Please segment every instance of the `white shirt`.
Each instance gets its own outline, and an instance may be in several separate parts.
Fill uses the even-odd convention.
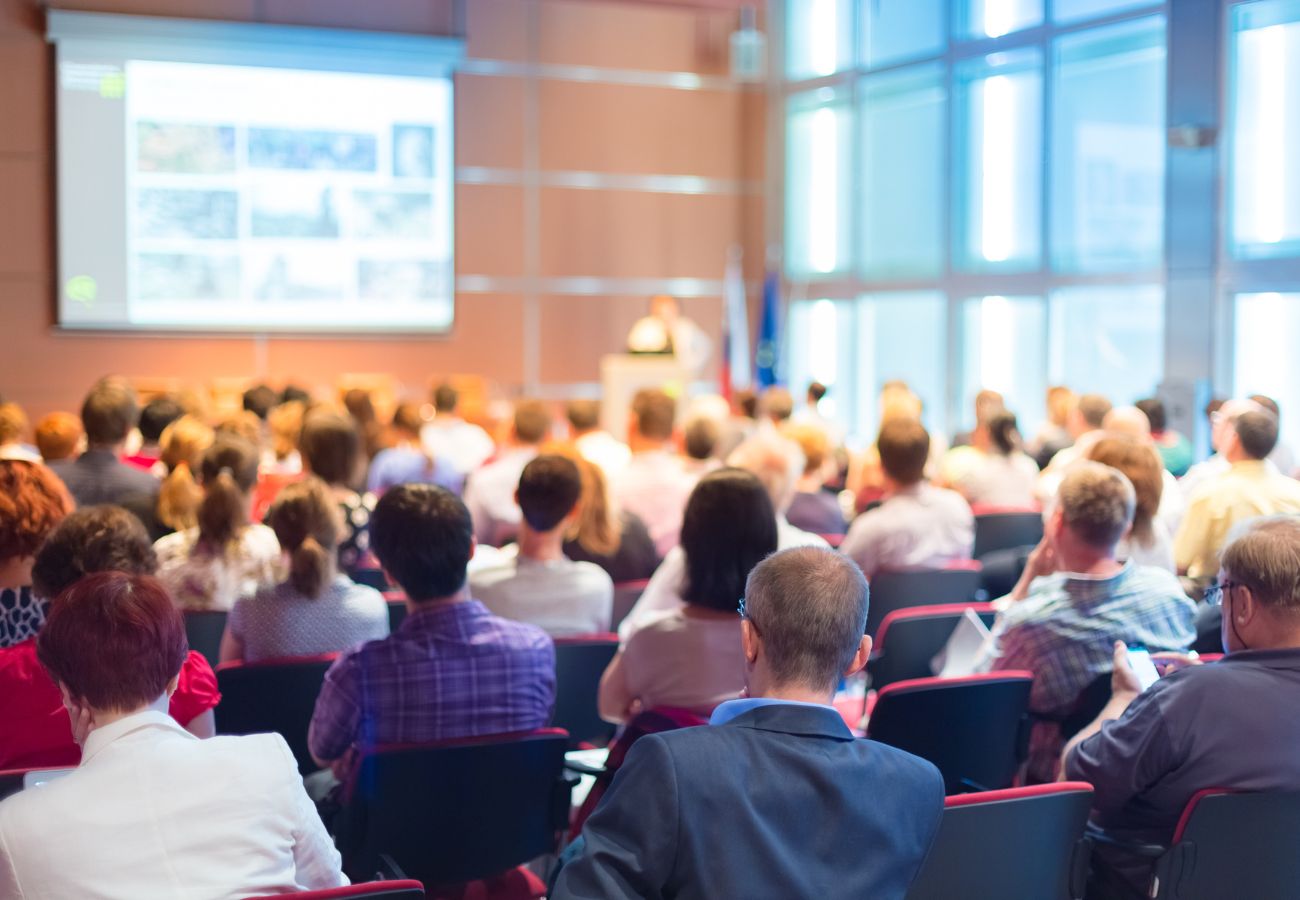
[[[665,450],[654,450],[634,454],[624,469],[610,482],[611,492],[619,508],[632,513],[641,518],[655,543],[658,554],[663,558],[678,542],[684,508],[698,477],[686,471],[681,459]]]
[[[611,623],[614,587],[610,576],[598,566],[589,562],[577,562],[564,558],[544,562],[518,556],[517,548],[510,548],[516,551],[499,565],[475,570],[469,576],[471,594],[497,616],[537,625],[553,637],[560,637],[607,632]]]
[[[230,610],[238,599],[252,595],[262,588],[273,585],[284,576],[281,549],[274,531],[263,524],[248,524],[224,552],[217,552],[198,546],[199,527],[163,536],[153,545],[158,559],[157,576],[168,588],[175,603],[183,609]]]
[[[453,415],[443,413],[421,428],[420,437],[422,445],[436,460],[445,460],[462,476],[469,474],[490,458],[495,448],[494,442],[484,429]]]
[[[941,567],[951,562],[970,558],[974,540],[974,518],[969,506],[960,494],[922,482],[892,494],[877,508],[863,514],[852,522],[840,550],[859,564],[868,579],[878,572]]]
[[[524,468],[539,453],[536,447],[520,447],[505,451],[497,459],[471,474],[466,484],[463,499],[472,517],[476,538],[482,543],[498,546],[515,536],[522,515],[514,497]]]
[[[38,464],[42,462],[40,454],[21,444],[14,442],[0,446],[0,460],[9,460],[24,461]]]
[[[655,571],[645,589],[619,627],[619,638],[624,645],[631,636],[650,621],[668,612],[678,610],[685,605],[682,595],[686,579],[686,553],[679,547],[674,547]],[[803,546],[829,547],[824,538],[791,525],[784,517],[777,517],[778,551]]]
[[[598,430],[586,433],[576,439],[575,445],[581,456],[598,466],[603,472],[607,480],[612,478],[624,469],[631,458],[631,452],[627,445],[618,440],[607,432]]]
[[[22,792],[0,804],[0,897],[10,900],[189,898],[212,900],[330,888],[349,884],[341,869],[341,859],[305,791],[293,756],[280,735],[222,736],[199,741],[162,712],[148,711],[132,715],[90,732],[79,768],[65,777]]]
[[[966,467],[955,479],[954,484],[971,504],[1005,507],[1028,507],[1036,505],[1035,488],[1039,475],[1038,465],[1028,455],[1018,452],[1007,455],[974,452],[979,455],[970,458]]]

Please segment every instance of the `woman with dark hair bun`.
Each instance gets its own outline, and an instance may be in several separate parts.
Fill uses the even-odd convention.
[[[159,559],[158,575],[180,608],[229,610],[238,599],[279,580],[280,547],[271,528],[250,522],[252,491],[258,479],[259,455],[257,448],[241,437],[221,434],[204,452],[199,466],[203,496],[196,513],[197,525],[163,537],[154,545]]]
[[[376,589],[355,583],[336,566],[337,546],[342,530],[339,511],[328,487],[319,479],[312,476],[284,487],[265,517],[288,561],[286,579],[238,601],[231,612],[220,649],[221,661],[242,660],[252,662],[269,658],[311,655],[343,651],[363,642],[388,637],[388,607],[383,597]]]
[[[950,473],[952,487],[961,493],[970,504],[999,507],[1028,508],[1035,506],[1034,490],[1039,474],[1038,465],[1023,451],[1023,442],[1014,413],[1000,409],[978,425],[973,433],[971,450],[955,473]]]
[[[278,734],[226,736],[199,742],[167,715],[188,654],[184,623],[162,584],[150,576],[114,571],[86,576],[56,596],[34,650],[55,696],[62,696],[62,725],[84,752],[78,769],[35,790],[23,791],[0,804],[0,897],[98,897],[103,898],[264,896],[345,885],[340,857],[304,789],[290,748]]]
[[[704,476],[696,485],[685,507],[680,543],[685,556],[686,578],[682,593],[685,606],[661,613],[649,620],[631,636],[603,674],[599,691],[600,715],[609,722],[624,722],[640,710],[667,707],[690,711],[706,718],[719,703],[736,697],[743,687],[743,662],[737,606],[750,571],[765,557],[776,551],[778,539],[775,511],[766,488],[752,473],[736,468],[721,468]]]

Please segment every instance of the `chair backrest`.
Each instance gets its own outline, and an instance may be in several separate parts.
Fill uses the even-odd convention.
[[[246,734],[275,732],[284,737],[299,764],[300,773],[307,774],[317,769],[307,746],[308,728],[325,674],[338,654],[326,654],[318,656],[277,659],[248,664],[236,662],[217,666],[216,675],[222,698],[215,710],[217,732],[221,734]]]
[[[614,588],[614,594],[612,612],[611,630],[616,631],[621,623],[629,613],[644,591],[649,582],[647,579],[615,583]]]
[[[1084,688],[1076,699],[1070,711],[1060,722],[1061,737],[1067,741],[1097,718],[1109,702],[1112,691],[1112,673],[1107,671],[1097,676]]]
[[[907,900],[948,900],[959,897],[971,900],[1068,900],[1082,895],[1088,852],[1083,836],[1092,800],[1092,786],[1078,781],[947,797],[940,827],[928,856],[907,894]]]
[[[1041,511],[1007,511],[996,511],[978,512],[975,516],[973,556],[977,559],[990,552],[1036,545],[1043,538],[1043,523]]]
[[[1296,835],[1300,833],[1300,792],[1235,793],[1219,787],[1195,793],[1185,808],[1169,850],[1158,860],[1152,896],[1161,900],[1207,900],[1229,897],[1257,900],[1281,900],[1296,897],[1300,887],[1300,854],[1296,849]]]
[[[420,882],[408,879],[366,882],[335,888],[301,892],[297,892],[291,895],[264,895],[264,900],[273,896],[280,900],[287,896],[295,897],[301,900],[365,900],[369,898],[377,900],[422,900],[426,896],[423,886]]]
[[[892,611],[905,608],[970,602],[975,600],[980,587],[980,568],[977,563],[970,562],[947,568],[889,572],[878,572],[870,580],[870,599],[866,633],[874,638],[882,621]]]
[[[349,574],[351,578],[355,583],[373,588],[380,591],[385,591],[389,589],[390,585],[386,576],[382,569],[366,567],[353,569]]]
[[[618,649],[619,643],[617,635],[612,633],[555,639],[556,678],[556,703],[552,724],[567,731],[573,746],[584,742],[604,744],[613,736],[615,728],[599,717],[597,699],[600,679]]]
[[[568,821],[571,783],[563,777],[564,756],[570,738],[558,728],[523,735],[486,737],[469,741],[419,746],[382,747],[363,755],[351,785],[340,830],[345,870],[354,880],[371,876],[379,869],[381,856],[388,856],[403,873],[424,883],[427,889],[491,877],[555,849],[557,837]]]
[[[218,666],[221,639],[224,633],[229,613],[222,610],[203,610],[201,611],[185,611],[184,616],[186,634],[190,649],[198,652],[203,655],[214,669]]]
[[[872,688],[879,689],[894,682],[932,676],[930,662],[943,648],[967,609],[975,611],[986,624],[991,627],[995,614],[990,603],[959,603],[897,609],[886,614],[875,636],[875,649],[867,667]]]
[[[408,612],[405,599],[404,597],[396,600],[388,597],[387,603],[389,627],[390,633],[395,633],[404,621]]]
[[[956,678],[925,678],[896,682],[880,690],[866,729],[868,737],[915,754],[934,763],[944,777],[947,794],[1007,788],[1027,751],[1029,698],[1033,674],[1022,671],[1007,671]]]

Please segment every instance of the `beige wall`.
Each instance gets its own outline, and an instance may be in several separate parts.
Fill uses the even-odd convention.
[[[467,62],[457,79],[457,317],[453,335],[435,338],[320,339],[275,337],[206,338],[57,333],[54,310],[53,132],[52,55],[43,38],[44,17],[34,0],[0,0],[0,393],[39,414],[54,408],[75,408],[88,382],[109,371],[145,378],[181,377],[196,382],[232,377],[290,378],[323,390],[343,372],[390,372],[414,394],[436,373],[469,372],[484,374],[509,394],[528,389],[559,397],[596,382],[600,355],[619,349],[627,329],[667,279],[697,279],[694,296],[683,300],[686,312],[716,335],[721,313],[719,290],[728,245],[744,245],[749,278],[758,277],[762,236],[763,94],[739,89],[727,78],[727,40],[737,21],[734,2],[591,2],[587,0],[467,0]],[[52,5],[71,9],[435,33],[453,29],[452,3],[445,0],[80,0]],[[661,183],[638,176],[693,176],[704,179],[705,193],[685,193],[678,182]],[[666,72],[703,75],[696,89],[682,88]],[[595,187],[574,187],[574,173],[596,173]]]

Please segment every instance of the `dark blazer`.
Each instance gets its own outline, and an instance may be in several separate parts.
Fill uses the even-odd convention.
[[[561,871],[553,898],[780,898],[887,900],[904,896],[930,847],[943,811],[944,783],[933,765],[904,752],[869,740],[855,739],[838,714],[826,708],[780,704],[750,709],[725,724],[647,735],[637,740],[605,797],[584,828],[585,852]]]
[[[50,469],[61,478],[79,507],[101,504],[120,504],[125,500],[141,496],[156,499],[161,483],[152,475],[120,461],[114,453],[108,450],[89,450],[74,460],[61,460],[50,464]]]

